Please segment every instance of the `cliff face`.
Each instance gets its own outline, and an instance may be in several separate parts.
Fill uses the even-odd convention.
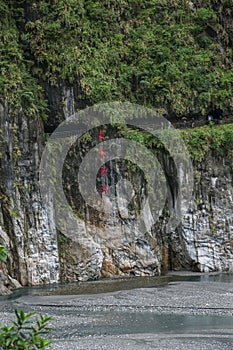
[[[56,231],[53,207],[45,211],[40,195],[38,181],[38,170],[45,137],[42,124],[39,119],[29,120],[21,113],[13,117],[7,106],[1,105],[1,181],[0,240],[11,252],[6,265],[2,264],[1,283],[10,288],[17,286],[17,280],[23,285],[35,284],[92,279],[117,275],[156,275],[167,269],[184,269],[200,271],[231,271],[233,266],[233,211],[232,165],[227,153],[221,155],[208,149],[200,161],[194,160],[195,183],[193,199],[181,223],[174,232],[166,233],[166,213],[165,210],[158,224],[145,234],[133,229],[133,220],[125,220],[127,209],[124,204],[127,200],[128,193],[119,196],[117,208],[113,209],[111,220],[107,219],[101,214],[96,214],[79,201],[71,172],[66,175],[66,195],[74,209],[85,218],[76,237]],[[74,100],[69,89],[63,88],[60,97],[61,112],[68,118],[73,111]],[[82,157],[82,148],[70,154],[67,168],[72,170],[75,177]],[[110,163],[111,174],[117,182],[123,179],[126,169]],[[139,172],[134,172],[132,177],[139,192],[146,191],[145,181]],[[149,207],[145,214],[145,221],[150,220],[151,215]],[[160,160],[166,162],[167,155],[161,152],[159,156]],[[171,166],[170,180],[177,175]],[[228,125],[229,131],[232,134],[232,126]],[[2,286],[2,292],[8,292]],[[119,172],[118,178],[113,174]],[[85,240],[77,238],[86,236]],[[80,159],[76,160],[79,153]]]
[[[67,196],[75,211],[78,207],[79,215],[86,218],[86,224],[83,229],[91,241],[88,246],[80,249],[80,242],[75,246],[75,240],[61,236],[59,242],[61,254],[61,278],[67,282],[77,278],[81,280],[88,278],[89,272],[91,278],[104,277],[110,277],[114,275],[155,275],[169,269],[180,270],[184,269],[203,272],[212,271],[232,271],[233,255],[232,245],[233,223],[232,206],[233,202],[232,173],[232,160],[227,155],[223,156],[213,150],[209,149],[202,157],[201,161],[193,161],[195,179],[193,197],[181,222],[174,231],[167,231],[168,220],[167,215],[169,205],[165,205],[161,216],[154,226],[145,233],[136,228],[134,222],[142,198],[134,188],[134,196],[139,198],[133,203],[137,207],[136,211],[130,211],[130,207],[124,204],[129,202],[130,193],[124,192],[124,183],[118,198],[117,192],[117,207],[111,197],[108,204],[112,208],[110,218],[94,212],[87,205],[82,212],[82,206],[77,189],[70,177],[65,178],[68,184]],[[108,166],[113,177],[118,169],[117,182],[120,183],[127,175],[127,167],[121,167],[109,162]],[[136,189],[146,194],[146,185],[142,175],[138,170],[137,176],[135,173],[131,175],[130,182],[136,184]],[[175,198],[176,194],[174,179],[177,175],[172,163],[165,169],[169,175],[167,186],[172,188]],[[169,163],[166,153],[161,151],[158,157],[161,163]],[[149,225],[152,215],[150,207],[145,210],[145,221]],[[81,161],[76,159],[77,164],[72,169],[76,175]],[[232,130],[232,126],[228,125],[229,131]],[[169,202],[173,201],[170,195]],[[183,169],[178,169],[181,174]]]
[[[36,284],[90,279],[124,274],[141,275],[153,275],[167,269],[188,269],[204,271],[223,271],[232,269],[233,246],[232,189],[232,168],[230,156],[222,150],[221,155],[208,150],[200,162],[194,161],[195,183],[193,200],[181,223],[174,232],[166,233],[166,209],[157,226],[145,234],[138,232],[131,235],[132,223],[124,220],[127,194],[121,200],[110,222],[83,206],[72,191],[72,181],[68,179],[67,195],[71,203],[86,218],[79,230],[88,238],[84,241],[56,231],[53,207],[46,211],[39,192],[38,175],[40,160],[46,138],[63,120],[68,119],[76,111],[96,102],[118,100],[129,100],[156,108],[163,113],[204,113],[216,104],[224,108],[226,115],[232,110],[232,46],[233,38],[232,15],[232,1],[172,1],[147,1],[148,6],[139,2],[131,7],[120,1],[85,2],[78,8],[74,1],[67,2],[70,6],[59,0],[49,5],[42,1],[24,2],[0,0],[0,11],[2,19],[0,47],[3,59],[1,63],[0,98],[0,241],[11,252],[6,264],[0,262],[0,284],[4,293],[18,285]],[[133,177],[137,187],[146,190],[142,175]],[[117,168],[110,164],[113,173]],[[76,168],[71,159],[70,167]],[[145,217],[151,217],[148,209]],[[161,160],[167,156],[160,154]],[[113,237],[120,238],[114,242]]]
[[[52,212],[45,212],[40,197],[38,186],[38,169],[44,142],[43,125],[40,119],[30,120],[23,115],[23,113],[19,113],[17,117],[13,117],[9,108],[0,104],[0,113],[1,147],[0,194],[1,192],[0,202],[0,235],[2,243],[8,248],[11,253],[6,268],[2,263],[3,272],[23,284],[21,285],[57,282],[59,274],[59,269],[56,233]]]
[[[171,244],[171,268],[178,268],[183,265],[183,254],[180,243],[181,241],[185,249],[185,253],[188,258],[192,260],[194,270],[205,272],[212,271],[232,271],[233,267],[233,255],[232,245],[233,223],[233,216],[232,207],[233,203],[232,172],[232,165],[230,160],[226,158],[219,158],[213,154],[208,154],[202,162],[194,164],[195,174],[195,180],[194,197],[189,210],[183,218],[182,226],[178,235],[172,235]]]

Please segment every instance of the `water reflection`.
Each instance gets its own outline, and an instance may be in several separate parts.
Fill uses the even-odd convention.
[[[149,312],[122,312],[118,311],[110,312],[103,311],[99,312],[88,312],[88,314],[83,313],[78,317],[82,319],[77,326],[77,324],[66,327],[57,328],[55,332],[55,336],[62,332],[63,339],[75,336],[109,335],[138,334],[154,333],[185,334],[210,334],[233,335],[233,318],[230,316],[186,315],[168,314],[156,314]],[[69,313],[69,316],[72,320],[72,313]]]
[[[166,286],[170,282],[208,282],[229,283],[233,283],[233,274],[220,274],[214,273],[210,274],[206,274],[182,272],[177,272],[175,273],[171,272],[168,274],[163,276],[147,277],[126,277],[107,279],[102,279],[94,281],[68,283],[64,284],[61,283],[39,286],[26,287],[15,290],[10,296],[0,296],[0,303],[9,300],[13,300],[22,296],[35,295],[68,295],[91,294],[95,294],[111,292],[122,290],[129,290],[137,288],[158,288]]]
[[[232,334],[233,324],[233,318],[229,316],[212,316],[204,315],[206,316],[198,315],[194,316],[188,315],[156,314],[148,312],[113,312],[103,312],[88,314],[91,319],[91,323],[87,322],[87,318],[83,316],[83,322],[80,323],[77,330],[77,325],[74,327],[70,327],[67,329],[66,336],[68,337],[75,334],[79,336],[108,334],[109,335],[125,334],[162,333],[185,334],[212,333],[224,334],[225,335]],[[59,333],[58,329],[55,333]]]

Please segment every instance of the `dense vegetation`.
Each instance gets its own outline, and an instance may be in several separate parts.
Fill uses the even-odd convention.
[[[125,100],[156,108],[159,112],[180,115],[184,113],[203,113],[213,105],[231,108],[233,104],[232,96],[233,74],[232,64],[233,60],[231,40],[232,31],[231,24],[233,9],[233,0],[210,0],[190,2],[186,0],[79,0],[53,0],[49,1],[39,0],[0,0],[1,29],[0,40],[1,62],[0,97],[18,108],[22,104],[29,117],[38,114],[46,116],[46,98],[43,91],[43,80],[57,86],[62,79],[72,84],[78,84],[86,100],[90,104],[104,101]]]
[[[197,128],[184,129],[174,133],[172,129],[166,129],[161,131],[160,135],[160,139],[156,138],[152,133],[135,129],[134,130],[124,127],[120,129],[123,136],[138,142],[156,151],[157,150],[164,147],[163,139],[167,141],[170,140],[170,143],[174,145],[174,148],[179,142],[175,139],[180,137],[183,139],[192,160],[197,161],[202,161],[209,152],[214,152],[216,157],[228,157],[232,162],[231,166],[233,171],[233,152],[232,148],[233,142],[233,124],[222,125],[220,126],[212,123],[203,127]]]
[[[216,157],[228,157],[231,161],[231,167],[233,172],[233,124],[228,125],[216,126],[214,124],[209,126],[205,126],[201,128],[189,129],[182,130],[181,135],[184,140],[190,155],[192,159],[198,161],[202,161],[205,156],[209,150],[213,152]]]

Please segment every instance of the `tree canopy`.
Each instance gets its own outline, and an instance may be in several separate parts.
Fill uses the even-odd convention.
[[[71,84],[78,84],[90,103],[106,102],[115,100],[128,101],[155,108],[160,112],[175,115],[198,113],[204,113],[213,105],[231,109],[233,105],[232,91],[233,83],[233,56],[232,52],[233,26],[230,20],[233,12],[233,0],[208,0],[204,1],[170,0],[56,0],[46,1],[42,0],[26,1],[0,0],[1,26],[0,42],[1,64],[0,92],[1,97],[16,105],[23,104],[28,115],[39,114],[46,114],[46,101],[43,91],[43,80],[52,85],[57,85],[61,79]]]

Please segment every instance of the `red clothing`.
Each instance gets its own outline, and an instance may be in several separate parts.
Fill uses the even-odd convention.
[[[100,129],[99,136],[98,135],[98,140],[101,141],[105,140],[105,136],[104,135],[102,129]]]
[[[103,176],[108,174],[108,167],[104,165],[100,167],[100,177],[104,177]]]
[[[103,193],[107,194],[109,189],[107,184],[104,184],[100,190],[100,193],[103,194]]]

